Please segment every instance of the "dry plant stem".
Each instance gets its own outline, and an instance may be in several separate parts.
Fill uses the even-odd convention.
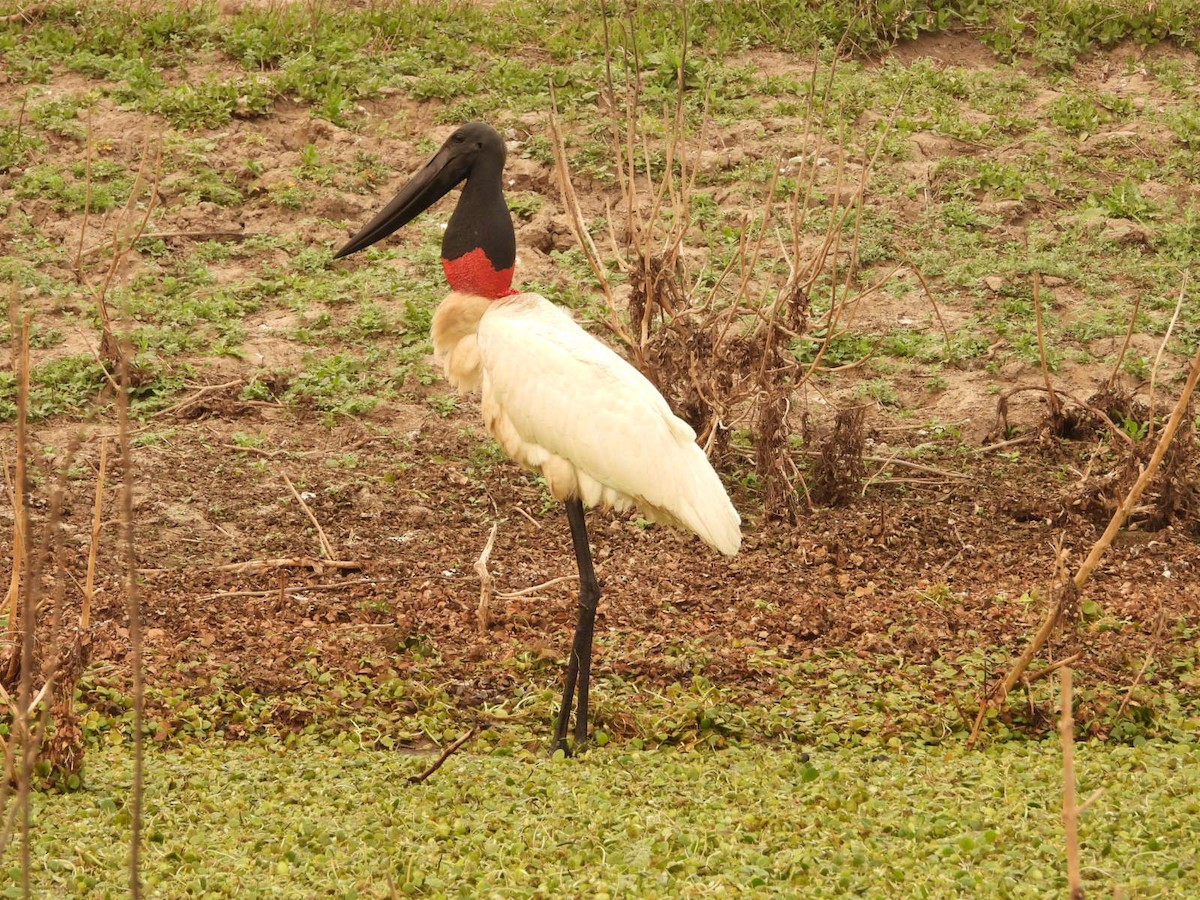
[[[335,556],[331,543],[319,522],[306,502],[296,489],[286,473],[281,473],[282,478],[292,495],[297,501],[317,532],[322,556],[326,559],[333,560]]]
[[[534,595],[550,587],[563,583],[577,583],[577,576],[571,575],[569,576],[560,576],[530,587],[506,592],[498,592],[494,595],[501,599],[516,599],[525,596]],[[595,569],[599,575],[601,571],[601,565],[595,565]]]
[[[79,624],[81,632],[86,633],[90,626],[90,614],[93,601],[97,558],[102,528],[102,514],[107,458],[107,439],[101,439],[96,488],[86,578],[83,594]]]
[[[246,597],[266,597],[336,590],[344,590],[354,587],[368,585],[374,586],[399,583],[409,579],[372,579],[349,582],[344,581],[333,583],[310,585],[288,585],[281,590],[277,587],[272,589],[220,592],[198,597],[195,602],[207,602],[215,600]],[[384,627],[365,623],[350,623],[347,627]],[[385,623],[390,627],[393,623]]]
[[[148,153],[144,146],[138,172],[126,204],[113,231],[112,245],[113,253],[109,267],[99,286],[92,289],[100,317],[102,333],[101,356],[112,362],[119,362],[122,352],[116,341],[107,304],[107,294],[117,270],[136,242],[145,231],[150,217],[155,208],[162,165],[163,149],[161,135],[157,147],[149,193],[144,214],[127,243],[122,244],[121,235],[122,228],[132,216],[146,183]]]
[[[5,23],[23,21],[30,24],[49,10],[51,3],[35,3],[17,12],[8,15],[0,16],[0,21]]]
[[[1094,415],[1106,424],[1112,436],[1131,448],[1134,443],[1133,439],[1113,422],[1106,412],[1080,400],[1067,391],[1059,389],[1051,392],[1067,399],[1081,408]],[[1048,390],[1045,386],[1037,385],[1023,385],[1011,389],[1001,394],[1000,403],[1006,403],[1008,399],[1018,394],[1026,392],[1043,392]],[[1052,405],[1055,401],[1051,400],[1047,402]]]
[[[1181,277],[1181,285],[1179,295],[1171,321],[1158,349],[1154,365],[1151,374],[1149,393],[1147,435],[1153,435],[1155,428],[1155,419],[1156,381],[1164,352],[1176,325],[1181,311],[1186,292],[1188,277],[1185,270]]]
[[[1033,272],[1033,293],[1039,353],[1040,365],[1045,385],[1051,415],[1056,421],[1061,415],[1062,405],[1051,383],[1046,353],[1041,297],[1041,277],[1039,272]]]
[[[1095,568],[1103,554],[1157,472],[1162,460],[1187,412],[1189,402],[1200,378],[1200,348],[1198,348],[1192,362],[1186,383],[1149,461],[1111,519],[1104,533],[1096,543],[1076,574],[1074,580],[1077,589],[1082,588]]]
[[[179,414],[205,397],[206,395],[242,385],[245,382],[241,378],[220,384],[203,386],[199,390],[180,401],[155,413],[155,417]]]
[[[92,121],[92,106],[88,108],[85,148],[85,201],[83,213],[81,220],[78,244],[75,257],[74,267],[77,278],[82,281],[82,270],[81,265],[83,254],[83,247],[91,211],[92,191],[92,166],[94,147]]]
[[[1135,330],[1137,318],[1142,297],[1140,292],[1136,297],[1123,343],[1115,361],[1107,382],[1109,387],[1114,384]]]
[[[120,389],[117,394],[118,445],[122,474],[119,515],[129,636],[131,645],[131,658],[134,705],[133,727],[134,765],[130,804],[131,820],[130,849],[128,864],[131,897],[140,900],[142,893],[141,877],[142,817],[144,786],[144,740],[143,729],[144,707],[143,651],[140,599],[137,586],[133,517],[133,462],[129,434],[130,346],[122,346],[119,367]]]
[[[1114,721],[1119,721],[1130,703],[1133,693],[1140,682],[1153,658],[1154,647],[1151,647],[1147,652],[1142,665],[1126,693],[1114,717]]]
[[[921,269],[908,258],[902,254],[908,267],[916,275],[924,293],[933,310],[943,334],[945,343],[944,347],[947,357],[953,357],[951,349],[951,336],[938,304]]]
[[[22,563],[24,556],[24,533],[23,522],[20,516],[14,515],[12,556],[9,583],[3,606],[3,613],[6,617],[6,625],[4,635],[6,641],[15,633],[17,605],[22,574]],[[22,509],[23,493],[18,476],[10,475],[8,454],[0,450],[0,460],[3,465],[5,484],[13,510]],[[18,465],[24,461],[18,457]]]
[[[633,342],[631,337],[621,324],[616,311],[616,305],[611,286],[597,249],[585,225],[581,208],[572,183],[564,142],[558,121],[555,94],[551,86],[552,109],[549,117],[553,151],[555,158],[561,196],[568,213],[571,226],[577,240],[605,296],[606,304],[606,325],[618,339],[631,346]]]
[[[1026,684],[1031,684],[1065,667],[1070,666],[1079,661],[1083,657],[1081,651],[1068,656],[1032,673],[1023,679]]]
[[[205,571],[237,573],[259,572],[271,569],[284,568],[308,568],[318,571],[328,568],[349,571],[356,571],[363,568],[363,564],[355,561],[327,559],[314,559],[310,557],[289,557],[285,558],[272,558],[224,564],[207,567],[187,567],[190,572]],[[179,571],[178,569],[146,568],[138,568],[138,574],[151,575]]]
[[[486,634],[491,624],[490,605],[493,593],[493,577],[488,570],[487,564],[491,554],[498,529],[498,523],[493,525],[489,536],[484,547],[474,565],[474,569],[480,578],[480,597],[477,612],[477,620],[479,631]]]
[[[30,368],[29,345],[30,319],[27,314],[20,321],[18,361],[20,367],[16,434],[17,444],[17,479],[20,484],[21,507],[13,512],[21,521],[21,530],[25,536],[21,564],[26,576],[23,587],[19,592],[21,603],[14,605],[14,613],[19,608],[19,625],[21,641],[18,705],[13,717],[14,748],[19,755],[17,810],[19,817],[22,841],[21,854],[21,882],[25,897],[30,895],[31,863],[31,818],[30,795],[35,753],[29,721],[29,715],[34,657],[35,621],[37,599],[30,574],[30,529],[29,488],[27,472],[28,434],[27,430],[30,384]]]
[[[420,774],[409,778],[409,782],[414,784],[424,782],[442,766],[448,758],[474,736],[476,729],[473,727],[447,747],[429,768]]]
[[[14,635],[18,626],[18,607],[22,574],[25,570],[28,515],[18,512],[26,509],[25,494],[27,475],[26,469],[27,459],[25,443],[27,422],[27,400],[30,388],[29,339],[29,319],[20,315],[17,301],[16,282],[11,287],[9,315],[13,338],[13,360],[17,367],[15,374],[18,385],[18,399],[25,398],[25,405],[18,404],[17,442],[14,474],[10,489],[14,513],[13,559],[5,608],[7,615],[6,637]],[[6,460],[4,473],[7,479],[8,472]]]
[[[980,732],[987,708],[993,703],[1001,703],[1022,676],[1032,659],[1044,646],[1060,617],[1070,591],[1078,592],[1083,588],[1144,491],[1151,482],[1185,415],[1200,376],[1200,347],[1192,361],[1187,381],[1149,460],[1136,481],[1122,500],[1101,537],[1097,540],[1071,580],[1070,586],[1062,585],[1056,592],[1056,597],[1046,618],[1003,681],[983,696],[976,722],[968,741],[968,748],[973,746]]]
[[[1063,797],[1062,812],[1065,836],[1069,892],[1070,900],[1082,900],[1084,893],[1082,883],[1078,834],[1078,809],[1076,803],[1076,795],[1073,747],[1074,725],[1072,706],[1072,670],[1066,666],[1061,673],[1062,697],[1060,728],[1063,756]]]

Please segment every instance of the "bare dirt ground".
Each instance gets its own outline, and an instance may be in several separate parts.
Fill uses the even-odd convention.
[[[136,542],[146,623],[147,677],[153,683],[203,691],[212,676],[281,697],[304,687],[303,661],[351,674],[405,669],[404,649],[415,638],[437,646],[446,683],[463,684],[463,703],[502,697],[513,676],[503,662],[524,651],[564,659],[573,620],[573,564],[565,519],[530,475],[478,451],[486,436],[471,401],[445,416],[421,398],[447,387],[408,385],[410,400],[390,400],[366,415],[329,426],[318,411],[238,398],[254,373],[299,364],[296,344],[271,337],[292,327],[288,310],[263,309],[247,319],[243,358],[206,362],[177,405],[144,424],[135,453]],[[877,460],[932,439],[914,421],[958,421],[965,442],[917,460],[929,468],[895,467],[848,507],[809,510],[795,523],[764,519],[749,487],[730,486],[746,522],[743,552],[727,561],[687,536],[604,514],[589,517],[605,593],[599,610],[597,671],[625,675],[649,685],[678,681],[681,671],[655,648],[690,640],[707,650],[706,678],[760,696],[762,674],[746,666],[747,647],[773,648],[798,658],[835,649],[861,655],[894,654],[919,662],[985,647],[1018,648],[1044,614],[1044,604],[1018,600],[1054,577],[1058,540],[1076,564],[1108,519],[1103,502],[1089,506],[1088,490],[1103,473],[1089,460],[1093,442],[1036,437],[1012,454],[980,445],[996,421],[996,399],[979,370],[946,370],[949,387],[921,417],[898,420],[881,408],[871,413],[867,454]],[[1182,626],[1200,616],[1200,548],[1195,509],[1164,527],[1130,529],[1115,544],[1084,596],[1103,607],[1103,628],[1086,618],[1049,657],[1086,649],[1080,668],[1106,681],[1128,684],[1149,651],[1165,662],[1191,644]],[[314,143],[324,156],[347,157],[364,144],[397,164],[422,158],[413,136],[436,130],[428,107],[386,96],[369,109],[390,125],[378,136],[355,136],[282,102],[268,119],[234,122],[215,139],[214,162],[254,154],[261,171],[243,186],[252,197],[300,165],[300,148]],[[262,202],[235,211],[173,198],[167,182],[158,230],[225,229],[278,233],[309,230],[326,240],[339,238],[328,220],[362,221],[390,195],[401,174],[375,195],[344,194],[298,211]],[[549,213],[521,226],[523,276],[542,279],[555,266],[546,251],[571,246],[548,167],[515,158],[509,190],[542,194]],[[129,647],[121,597],[115,526],[106,529],[92,663],[123,669]],[[83,579],[98,431],[112,433],[109,422],[90,423],[65,521],[77,579]],[[563,578],[540,591],[494,602],[495,624],[485,636],[474,626],[479,584],[472,567],[494,522],[500,523],[490,565],[499,592],[513,592]],[[148,124],[101,102],[91,128],[119,154],[133,154]],[[46,234],[77,241],[79,221],[35,200],[24,207]],[[34,459],[52,458],[80,425],[53,420],[34,427]],[[965,58],[955,35],[898,49],[899,57]],[[1036,434],[1045,404],[1031,395],[1013,403],[1012,420]],[[283,479],[294,483],[343,567],[322,564],[317,531]],[[1096,384],[1095,371],[1063,371],[1068,386],[1085,396]],[[1002,385],[1037,384],[1036,369],[1016,367],[1001,374]],[[929,168],[949,146],[930,137],[914,164]],[[35,353],[35,359],[79,350],[76,332],[63,345]],[[236,260],[222,264],[219,279],[235,281],[243,275]],[[260,446],[238,447],[238,433],[263,435]],[[96,221],[86,243],[100,240],[108,223]],[[1101,60],[1086,77],[1114,78]],[[4,552],[9,552],[10,507],[4,508]],[[105,515],[115,520],[116,491],[109,491]],[[903,312],[877,308],[866,315],[887,318]]]

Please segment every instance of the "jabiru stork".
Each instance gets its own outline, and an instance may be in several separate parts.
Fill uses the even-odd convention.
[[[485,426],[505,451],[523,467],[542,474],[554,498],[565,504],[579,576],[578,616],[553,746],[571,752],[567,737],[575,697],[575,747],[583,747],[588,737],[588,698],[595,614],[600,594],[586,529],[585,506],[623,510],[635,505],[647,519],[683,527],[720,552],[732,556],[740,549],[740,518],[689,425],[674,415],[657,389],[637,369],[582,328],[566,312],[538,294],[512,290],[516,250],[514,226],[501,189],[506,148],[502,135],[484,122],[461,125],[387,205],[334,255],[342,258],[387,237],[465,180],[442,242],[442,264],[452,292],[441,302],[432,320],[432,340],[449,382],[462,391],[479,391]]]

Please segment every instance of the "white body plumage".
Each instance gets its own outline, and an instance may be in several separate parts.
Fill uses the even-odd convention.
[[[537,294],[523,293],[492,300],[455,291],[440,304],[433,321],[433,345],[451,383],[463,391],[479,390],[485,425],[503,449],[519,464],[543,474],[556,500],[578,497],[587,505],[623,510],[634,504],[648,519],[685,527],[720,552],[733,556],[740,546],[740,518],[688,424],[674,415],[659,392],[638,370],[579,326],[568,313]]]

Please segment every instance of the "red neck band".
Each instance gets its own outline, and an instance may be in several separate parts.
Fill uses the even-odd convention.
[[[454,260],[442,259],[445,274],[452,290],[493,299],[509,296],[518,293],[511,288],[515,268],[511,267],[501,270],[496,270],[483,249],[478,247]]]

